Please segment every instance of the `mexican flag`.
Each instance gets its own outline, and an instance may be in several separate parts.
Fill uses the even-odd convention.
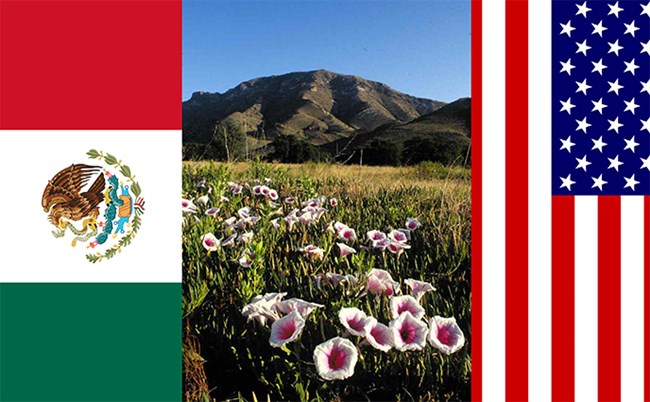
[[[181,223],[178,211],[181,195],[181,0],[149,1],[1,1],[0,10],[0,223],[0,401],[172,401],[181,400]]]

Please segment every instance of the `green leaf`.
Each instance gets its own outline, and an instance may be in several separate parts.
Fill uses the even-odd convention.
[[[114,165],[118,163],[118,161],[116,157],[110,154],[106,154],[105,159],[106,163],[110,165]]]
[[[138,182],[134,182],[131,188],[131,189],[135,196],[138,197],[141,193],[141,188]]]
[[[121,173],[125,176],[129,178],[131,177],[131,172],[129,167],[125,165],[123,165],[120,170]]]
[[[94,149],[91,149],[91,150],[87,152],[87,154],[90,158],[95,159],[99,157],[99,152]]]

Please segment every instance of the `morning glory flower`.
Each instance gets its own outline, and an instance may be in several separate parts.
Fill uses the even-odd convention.
[[[422,350],[426,344],[427,332],[427,326],[423,321],[416,319],[409,311],[405,311],[398,317],[390,322],[389,327],[393,335],[394,347],[400,351],[415,350]]]
[[[430,327],[428,337],[429,343],[447,355],[454,353],[462,348],[465,342],[465,338],[463,333],[459,326],[458,326],[454,317],[446,318],[438,316],[434,316],[429,323]]]
[[[355,346],[350,340],[339,337],[335,337],[317,346],[314,351],[313,356],[317,371],[321,378],[328,380],[341,380],[351,377],[354,373],[354,369],[358,359],[358,352]]]
[[[304,318],[298,313],[294,311],[280,319],[273,322],[271,328],[271,332],[269,340],[270,345],[274,347],[280,347],[297,339],[303,331],[305,324]]]

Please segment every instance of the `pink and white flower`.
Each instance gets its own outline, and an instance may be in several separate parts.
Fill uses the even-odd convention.
[[[258,322],[264,327],[268,321],[272,321],[280,319],[280,315],[275,308],[276,304],[288,293],[265,293],[267,294],[255,296],[242,310],[242,314],[250,320],[254,320]]]
[[[413,317],[413,316],[409,311],[405,311],[397,318],[390,322],[389,327],[392,333],[394,345],[399,351],[416,350],[421,350],[425,347],[427,338],[427,326],[424,322]]]
[[[232,194],[237,195],[241,193],[243,189],[243,186],[239,185],[240,184],[235,184],[231,189]]]
[[[386,239],[375,241],[373,241],[372,245],[374,248],[379,250],[383,252],[392,242],[390,239],[386,238]]]
[[[260,190],[261,194],[265,196],[269,196],[269,194],[271,190],[268,186],[264,185],[260,187]]]
[[[388,243],[387,248],[388,249],[390,253],[394,254],[401,255],[404,250],[409,248],[410,250],[411,246],[405,243],[403,243],[395,241],[392,241]]]
[[[213,233],[207,233],[201,237],[201,240],[202,244],[206,250],[211,251],[215,251],[220,247],[220,243],[218,239],[215,237]]]
[[[238,261],[241,267],[247,268],[251,267],[254,261],[254,253],[247,249],[245,249]]]
[[[369,291],[374,294],[386,295],[391,296],[399,292],[399,286],[398,282],[394,281],[391,276],[387,271],[380,269],[373,269],[369,273],[366,282],[366,286]]]
[[[276,304],[276,309],[280,312],[286,314],[293,312],[296,312],[306,319],[316,308],[324,307],[324,305],[316,303],[310,302],[297,298],[292,298],[280,302]]]
[[[350,334],[358,336],[366,336],[366,327],[369,319],[365,313],[359,309],[355,307],[345,307],[340,310],[339,314],[339,318],[342,325],[347,329]]]
[[[342,380],[351,377],[354,373],[354,369],[358,359],[358,352],[355,346],[350,340],[339,337],[335,337],[317,346],[314,351],[313,356],[318,374],[325,380]]]
[[[330,206],[332,207],[336,207],[338,204],[338,200],[335,198],[330,198],[329,201]]]
[[[340,253],[340,257],[344,257],[351,254],[356,254],[357,252],[355,249],[343,243],[338,243],[339,242],[336,243],[339,248]]]
[[[269,198],[274,201],[278,199],[279,197],[279,196],[276,190],[272,189],[268,192],[268,194]]]
[[[401,232],[406,236],[408,242],[409,241],[412,239],[412,231],[409,229],[403,228],[399,228],[401,229],[397,229]]]
[[[298,313],[294,311],[280,319],[273,322],[269,340],[270,345],[274,347],[280,347],[297,339],[303,331],[305,324],[304,318]]]
[[[410,312],[415,319],[421,319],[424,317],[425,311],[424,309],[413,296],[406,295],[404,296],[396,296],[392,297],[390,301],[390,305],[391,317],[394,319],[398,317],[402,313],[406,311]]]
[[[221,196],[220,198],[220,202],[222,203],[226,203],[230,201],[230,199],[224,196]]]
[[[421,224],[417,218],[408,218],[406,221],[405,225],[407,229],[411,230],[415,230],[419,228],[421,225]]]
[[[354,241],[357,238],[355,230],[347,226],[338,231],[338,235],[340,239],[346,242]]]
[[[253,194],[257,196],[261,196],[262,194],[262,186],[258,185],[254,185],[252,189],[253,190]]]
[[[428,292],[437,290],[430,283],[409,278],[404,281],[410,288],[412,294],[419,303],[421,298]]]
[[[233,247],[235,246],[235,242],[238,236],[237,233],[234,233],[222,241],[221,245],[224,247]]]
[[[408,239],[405,233],[401,231],[397,230],[392,230],[392,231],[388,233],[388,238],[389,238],[395,242],[403,243],[407,243]]]
[[[319,289],[321,286],[321,281],[325,284],[333,286],[335,288],[339,286],[343,282],[347,282],[353,286],[357,284],[358,282],[357,278],[353,275],[349,274],[345,275],[329,272],[327,273],[316,276],[316,285]]]
[[[382,232],[377,230],[372,230],[368,232],[367,231],[367,235],[368,239],[374,242],[385,240],[387,238],[385,233]]]
[[[213,208],[209,208],[205,213],[207,215],[212,217],[216,216],[216,215],[220,210],[220,208],[212,207]]]
[[[279,219],[280,218],[277,218],[270,221],[270,222],[273,229],[278,230],[280,228]]]
[[[459,326],[458,326],[454,317],[446,318],[438,316],[434,316],[429,323],[430,327],[428,337],[429,343],[447,355],[454,353],[462,348],[465,342],[465,338],[463,333]]]
[[[196,205],[189,199],[185,199],[183,198],[181,203],[182,209],[183,214],[196,213],[197,209]]]
[[[366,334],[366,341],[373,347],[382,351],[387,352],[393,347],[393,336],[388,326],[378,322],[374,317],[369,317],[365,330]]]
[[[324,250],[314,245],[310,244],[303,248],[299,249],[302,253],[310,259],[313,260],[322,260],[324,256]]]
[[[254,233],[252,232],[245,232],[241,234],[240,234],[237,240],[242,243],[245,244],[249,244],[251,241],[253,237]]]
[[[296,201],[297,200],[293,197],[287,197],[284,199],[285,203],[290,205],[295,203]]]

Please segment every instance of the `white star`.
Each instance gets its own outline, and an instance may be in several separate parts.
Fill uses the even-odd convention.
[[[634,74],[635,76],[635,70],[639,68],[639,66],[635,64],[635,60],[634,58],[629,62],[624,62],[626,66],[626,70],[625,68],[624,72],[631,72],[633,76]]]
[[[619,40],[617,39],[616,41],[612,43],[608,42],[608,44],[610,47],[608,54],[613,52],[614,54],[615,52],[616,56],[619,56],[619,51],[624,48],[621,46],[619,46]]]
[[[608,29],[602,25],[602,20],[597,24],[593,24],[592,22],[592,26],[594,29],[592,33],[592,35],[594,34],[598,34],[601,38],[604,31]]]
[[[578,92],[582,92],[585,96],[587,94],[587,90],[591,88],[591,86],[587,84],[587,79],[585,78],[582,82],[578,82],[576,81],[577,86],[578,84],[578,90],[577,88],[576,93]]]
[[[650,94],[650,79],[647,79],[649,80],[645,82],[641,81],[640,82],[642,86],[641,93],[645,92],[649,94]]]
[[[594,182],[594,183],[591,188],[593,188],[598,187],[601,192],[603,189],[603,185],[609,183],[602,179],[602,173],[598,178],[592,177],[592,179]]]
[[[645,168],[649,171],[650,171],[650,154],[648,157],[644,159],[645,158],[640,158],[643,163],[640,169],[642,169],[641,170]]]
[[[624,10],[624,9],[619,7],[618,5],[618,1],[613,5],[609,5],[608,3],[608,7],[610,8],[608,15],[614,14],[616,17],[617,19],[619,16],[619,12]]]
[[[624,139],[625,143],[626,141],[626,148],[625,146],[624,150],[630,149],[634,154],[635,150],[636,146],[637,146],[640,144],[635,142],[635,136],[633,136],[630,140]]]
[[[635,180],[635,174],[633,174],[630,178],[624,177],[625,181],[626,179],[626,185],[623,187],[626,188],[631,187],[633,192],[634,190],[635,192],[635,186],[641,182]]]
[[[646,16],[650,17],[650,2],[647,2],[649,3],[645,5],[641,4],[642,10],[641,14],[639,15],[648,15]]]
[[[619,119],[617,116],[615,120],[609,120],[608,118],[608,121],[610,125],[608,129],[608,131],[614,130],[618,135],[618,129],[624,125],[618,121]]]
[[[587,17],[587,13],[592,10],[587,6],[587,2],[586,1],[581,5],[575,4],[578,9],[576,15],[582,15],[586,18]]]
[[[631,111],[632,114],[635,114],[635,109],[639,107],[639,105],[635,103],[635,99],[634,97],[629,101],[625,101],[624,99],[624,103],[626,104],[626,107],[624,111]]]
[[[616,79],[616,81],[612,82],[607,81],[610,86],[610,90],[609,88],[608,93],[611,92],[615,92],[617,96],[618,94],[619,96],[619,90],[625,87],[621,86],[623,85],[619,85],[618,81],[620,80]]]
[[[575,107],[575,105],[571,103],[571,98],[569,97],[566,102],[560,100],[560,102],[562,105],[560,112],[565,111],[570,115],[571,113],[571,109]]]
[[[586,56],[587,55],[587,51],[591,49],[591,47],[587,45],[587,41],[586,39],[581,43],[576,42],[577,47],[578,45],[578,51],[577,49],[576,53],[582,53]]]
[[[578,123],[578,128],[577,126],[576,131],[582,130],[586,135],[587,131],[587,128],[591,126],[592,125],[587,122],[587,117],[585,117],[582,121],[576,120],[576,123]]]
[[[561,184],[560,188],[567,188],[570,192],[571,190],[571,186],[576,183],[575,182],[571,180],[571,174],[570,174],[565,178],[560,177],[561,181],[562,179],[562,186]]]
[[[602,153],[603,149],[603,147],[607,145],[607,144],[602,141],[602,137],[603,139],[602,135],[598,140],[591,139],[594,144],[592,148],[592,150],[597,149]]]
[[[568,37],[571,37],[571,32],[577,28],[575,28],[571,26],[571,22],[570,20],[565,24],[560,23],[562,30],[560,34],[567,34]]]
[[[571,70],[576,67],[575,66],[571,64],[571,58],[570,58],[565,62],[560,61],[562,68],[560,72],[567,72],[570,77],[571,73]]]
[[[629,24],[624,24],[626,28],[626,30],[624,34],[631,34],[632,37],[635,37],[635,32],[641,28],[639,28],[635,26],[635,22],[634,20]]]
[[[598,72],[602,77],[603,71],[604,69],[608,67],[602,63],[603,59],[601,58],[598,62],[594,62],[592,61],[593,66],[594,66],[591,72]]]
[[[571,152],[571,148],[576,144],[571,141],[571,136],[570,136],[565,140],[560,139],[561,143],[562,141],[562,148],[561,146],[560,150],[566,149],[570,154]]]
[[[650,55],[650,41],[649,39],[646,43],[640,42],[642,49],[640,53],[648,53],[646,54]]]
[[[616,157],[612,159],[613,158],[606,158],[609,160],[610,164],[608,168],[609,169],[614,168],[617,172],[619,171],[618,167],[624,163],[622,162],[620,162],[618,158],[619,158],[619,155],[616,155]]]
[[[640,131],[642,131],[644,130],[649,132],[650,134],[650,118],[649,118],[645,120],[640,119],[640,120],[642,123],[642,127]]]
[[[587,166],[591,164],[592,163],[587,160],[587,155],[585,155],[582,159],[576,158],[575,158],[578,163],[576,169],[582,168],[586,173],[587,169]]]
[[[592,110],[590,111],[598,111],[602,116],[603,109],[607,107],[607,105],[602,102],[603,100],[603,98],[601,97],[598,102],[592,101],[592,103],[594,106]]]

